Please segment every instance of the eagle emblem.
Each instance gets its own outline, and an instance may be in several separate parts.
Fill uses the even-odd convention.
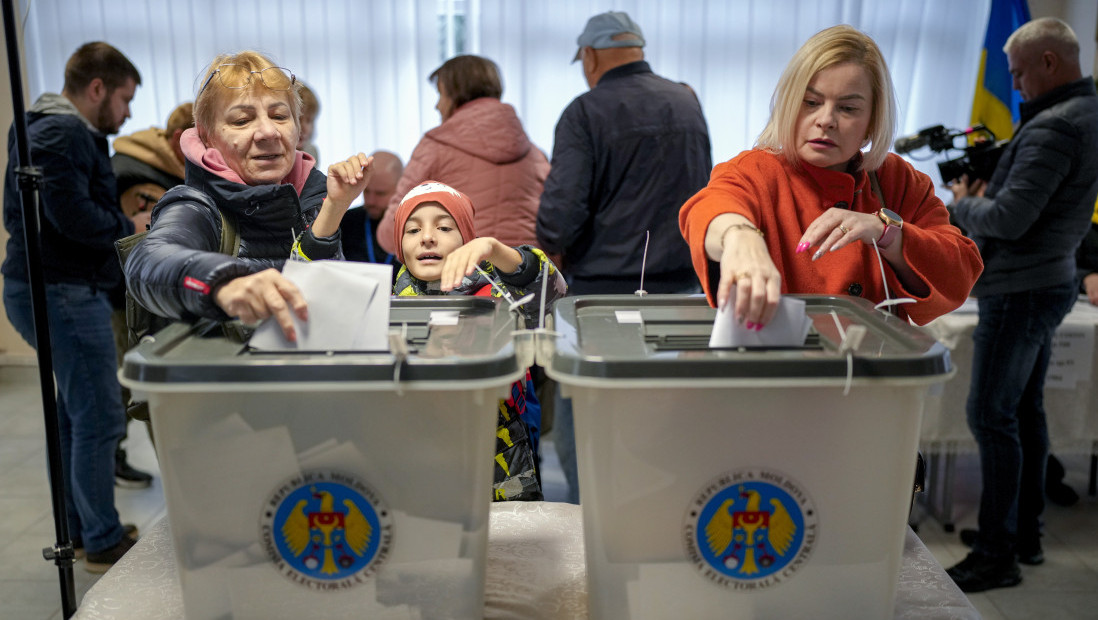
[[[771,498],[766,507],[761,506],[761,496],[759,491],[741,487],[738,500],[725,499],[705,526],[706,542],[711,553],[720,558],[724,566],[747,577],[757,575],[761,568],[768,568],[773,565],[777,558],[788,553],[797,529],[789,513],[779,499]]]
[[[388,555],[391,529],[389,512],[379,503],[379,499],[368,487],[341,474],[321,472],[311,472],[297,483],[285,486],[272,499],[271,505],[278,507],[268,511],[262,528],[271,558],[283,573],[295,579],[325,583],[360,583],[363,577],[373,573],[378,563]]]
[[[370,537],[372,528],[363,514],[350,499],[343,499],[342,511],[336,509],[333,495],[329,491],[313,490],[312,498],[319,501],[319,506],[311,507],[306,499],[299,499],[281,528],[285,543],[295,558],[300,557],[305,568],[329,576],[334,575],[353,566],[356,559],[364,556]]]
[[[751,581],[763,586],[769,586],[792,574],[795,569],[785,570],[795,557],[808,555],[815,538],[816,516],[807,495],[789,480],[769,471],[765,480],[760,480],[750,472],[735,472],[724,475],[705,487],[692,503],[685,522],[690,533],[687,539],[687,550],[698,569],[712,580],[727,585],[731,580]]]

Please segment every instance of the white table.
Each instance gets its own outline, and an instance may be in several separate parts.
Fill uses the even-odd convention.
[[[485,619],[573,620],[587,617],[587,590],[581,507],[576,505],[544,502],[494,503],[491,508],[485,603]],[[182,620],[183,604],[168,521],[163,518],[140,540],[137,545],[88,591],[74,617],[78,620]],[[899,578],[895,618],[915,620],[979,619],[979,614],[910,528],[906,535],[904,555]]]
[[[1098,350],[1095,343],[1098,326],[1098,309],[1081,297],[1057,330],[1053,345],[1053,353],[1046,382],[1044,403],[1047,415],[1052,452],[1092,454],[1089,493],[1094,496],[1098,446]],[[956,454],[976,451],[976,444],[966,421],[966,402],[971,381],[973,345],[972,334],[978,321],[975,299],[971,299],[959,309],[928,324],[925,329],[951,350],[951,359],[958,372],[944,387],[940,394],[931,394],[927,400],[921,434],[922,450],[931,456],[931,474],[937,481],[938,485],[928,485],[932,511],[948,531],[952,531],[952,485],[953,463]],[[934,467],[943,458],[944,466]]]

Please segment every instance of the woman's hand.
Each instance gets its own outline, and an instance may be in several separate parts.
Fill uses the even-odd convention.
[[[254,324],[273,315],[279,324],[286,338],[291,342],[296,341],[291,312],[303,321],[307,320],[307,306],[304,297],[296,286],[275,269],[268,269],[257,273],[233,279],[219,287],[214,293],[214,302],[231,317],[238,318],[246,324]]]
[[[812,255],[812,261],[822,257],[828,252],[833,252],[853,243],[862,242],[871,245],[884,234],[884,224],[877,215],[857,212],[832,207],[819,216],[804,232],[797,247],[797,253],[805,252],[814,247],[819,248]],[[893,246],[899,246],[898,242]]]
[[[351,157],[329,166],[327,173],[327,195],[323,202],[321,210],[311,228],[315,237],[330,237],[337,231],[343,216],[355,198],[362,193],[373,174],[372,159],[361,152]]]
[[[522,264],[522,256],[518,251],[491,237],[478,237],[456,249],[444,258],[442,266],[442,274],[440,280],[440,288],[444,291],[450,291],[460,285],[464,276],[471,276],[480,263],[487,260],[502,272],[507,273],[515,271]]]
[[[716,297],[718,307],[725,307],[728,303],[733,285],[737,288],[734,316],[749,329],[759,330],[771,321],[776,311],[781,292],[781,275],[772,261],[763,238],[753,224],[741,215],[723,214],[713,219],[708,228],[705,241],[707,255],[720,263],[720,276]]]
[[[796,251],[801,254],[817,246],[817,250],[811,255],[811,260],[818,260],[830,252],[834,252],[854,243],[861,242],[871,246],[884,234],[885,224],[876,214],[864,213],[835,208],[830,208],[809,225],[802,236]],[[913,296],[924,297],[930,293],[929,285],[918,276],[907,262],[903,254],[903,228],[898,237],[886,248],[879,248],[880,255],[890,266],[904,288]]]

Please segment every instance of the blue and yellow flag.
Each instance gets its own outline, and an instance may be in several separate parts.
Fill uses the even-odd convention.
[[[1021,100],[1019,93],[1012,88],[1012,81],[1006,54],[1002,50],[1009,36],[1019,27],[1031,19],[1027,0],[992,0],[972,110],[971,125],[982,124],[989,128],[999,140],[1012,138],[1014,124],[1019,120],[1019,104]]]

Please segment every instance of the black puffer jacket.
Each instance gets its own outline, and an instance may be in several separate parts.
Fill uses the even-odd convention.
[[[1084,78],[1058,87],[1021,105],[1021,124],[1004,151],[983,197],[969,196],[956,201],[951,208],[956,223],[978,244],[985,267],[971,293],[976,297],[1021,292],[1073,281],[1076,275],[1076,250],[1087,230],[1098,192],[1098,98],[1092,79]]]
[[[316,219],[326,194],[326,176],[314,169],[305,182],[300,198],[291,184],[249,186],[225,180],[189,161],[186,165],[187,184],[172,188],[153,209],[151,230],[145,240],[135,248],[126,263],[126,281],[132,295],[149,310],[164,317],[189,319],[201,317],[222,320],[229,318],[214,302],[212,294],[220,285],[232,279],[271,268],[280,269],[290,256],[295,238]],[[307,231],[301,238],[301,250],[311,259],[342,258],[338,232],[331,237],[317,239]],[[218,208],[235,224],[240,238],[239,256],[234,257],[219,253],[221,234],[221,219]]]

